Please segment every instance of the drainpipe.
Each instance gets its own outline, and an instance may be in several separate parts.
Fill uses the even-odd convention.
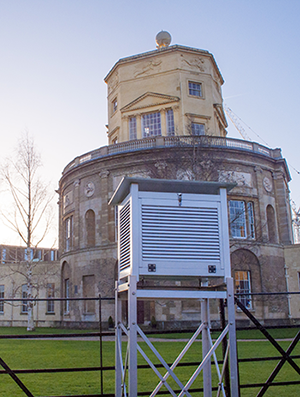
[[[289,292],[289,286],[288,281],[289,275],[287,274],[287,270],[288,268],[285,263],[284,269],[285,273],[286,285],[287,292]],[[291,301],[291,297],[292,296],[288,295],[288,318],[290,319],[292,318],[291,311],[291,304],[290,299]]]

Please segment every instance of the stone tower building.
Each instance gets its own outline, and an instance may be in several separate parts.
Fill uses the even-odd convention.
[[[108,88],[108,146],[80,155],[66,166],[59,184],[60,249],[62,294],[66,297],[85,297],[92,296],[113,297],[117,255],[116,217],[114,208],[108,206],[108,202],[123,176],[139,176],[150,178],[185,179],[234,182],[237,186],[229,193],[228,200],[232,270],[237,292],[271,292],[286,291],[283,245],[292,244],[292,235],[288,183],[290,179],[289,171],[279,149],[271,149],[252,142],[227,138],[226,125],[221,88],[224,81],[213,56],[207,51],[176,45],[169,46],[168,34],[161,32],[157,37],[158,46],[156,50],[120,59],[105,77]],[[140,302],[139,319],[141,323],[149,322],[153,316],[165,324],[177,321],[188,324],[199,319],[199,302],[189,305],[185,302]],[[285,321],[288,316],[286,299],[252,299],[246,296],[243,303],[263,321]],[[98,316],[95,304],[90,302],[79,305],[70,301],[65,304],[62,315],[62,323],[95,322]],[[113,302],[107,302],[104,306],[103,321],[113,314]],[[243,320],[244,316],[237,312],[237,318]]]

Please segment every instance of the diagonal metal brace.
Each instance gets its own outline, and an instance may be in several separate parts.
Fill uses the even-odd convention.
[[[264,335],[271,343],[280,353],[291,366],[293,367],[296,372],[300,375],[300,369],[298,365],[293,361],[285,351],[278,343],[268,332],[265,328],[249,311],[236,297],[235,301],[237,305],[248,317]]]
[[[4,359],[0,358],[0,364],[5,370],[24,392],[28,397],[34,397],[33,395],[22,382],[10,368],[3,360]]]
[[[282,357],[282,358],[277,365],[268,379],[257,395],[257,397],[259,397],[263,396],[277,375],[287,360],[286,357]],[[285,354],[289,356],[292,352],[300,339],[300,331],[299,331],[287,350]]]

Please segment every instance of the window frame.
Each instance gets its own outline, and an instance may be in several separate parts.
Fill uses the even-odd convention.
[[[133,117],[129,117],[128,123],[129,127],[129,140],[136,140],[137,138],[137,120],[135,116],[131,116]]]
[[[28,299],[28,288],[27,284],[24,284],[21,286],[22,290],[21,295],[22,293],[22,299]],[[27,301],[24,301],[22,300],[21,307],[21,313],[24,314],[28,314],[28,306]]]
[[[205,125],[204,123],[200,123],[192,121],[191,124],[191,134],[194,136],[201,136],[205,135]],[[195,133],[195,127],[193,126],[199,126],[203,127],[198,135],[198,133]],[[203,132],[202,130],[203,129]]]
[[[4,285],[0,285],[0,298],[3,299],[4,299],[5,295],[5,285],[3,284]],[[0,314],[4,314],[4,301],[0,301]]]
[[[68,315],[70,312],[70,304],[69,306],[70,301],[67,299],[70,298],[70,280],[71,279],[67,278],[65,279],[64,280],[64,298],[66,298],[66,300],[64,302],[64,315]]]
[[[55,283],[47,283],[47,299],[56,297],[55,296]],[[55,314],[55,308],[54,303],[55,303],[52,299],[51,301],[47,300],[47,309],[46,313],[49,314]]]
[[[167,136],[174,136],[175,134],[175,128],[174,117],[174,113],[173,109],[167,109],[166,112],[166,124]]]
[[[153,137],[162,135],[161,120],[161,114],[158,110],[154,112],[146,113],[141,115],[142,133],[142,138]],[[146,134],[146,129],[150,132]]]
[[[65,251],[67,252],[71,250],[73,245],[73,240],[72,242],[73,236],[73,215],[67,217],[64,222],[65,236]]]
[[[235,239],[246,240],[246,239],[255,240],[256,236],[255,229],[255,215],[254,204],[252,201],[248,201],[236,199],[229,199],[228,202],[229,221],[229,225],[230,237]],[[231,203],[243,203],[243,208],[240,214],[236,213],[233,213],[234,208]],[[240,231],[239,235],[233,233],[233,231],[237,231],[240,227]],[[243,231],[242,233],[241,224],[243,227]],[[236,222],[237,226],[233,227]]]
[[[246,293],[251,294],[251,275],[250,271],[240,270],[235,270],[234,277],[234,282],[235,292],[238,293]],[[251,295],[243,295],[238,297],[238,298],[245,307],[249,310],[253,309],[253,304]],[[246,284],[241,288],[239,283],[246,283],[249,284],[245,287]],[[244,277],[238,277],[237,279],[237,276],[241,276],[241,275]]]
[[[118,103],[117,98],[116,96],[112,101],[112,114],[113,114],[117,111],[118,107]]]
[[[188,95],[195,98],[203,98],[203,86],[202,82],[200,82],[188,80]],[[197,86],[199,86],[199,89],[197,89]],[[199,94],[199,95],[197,94],[198,92]],[[192,86],[193,85],[195,86]]]

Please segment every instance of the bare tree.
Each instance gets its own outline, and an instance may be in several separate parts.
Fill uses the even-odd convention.
[[[51,203],[54,196],[51,191],[48,184],[44,183],[40,176],[39,171],[42,165],[40,153],[38,152],[33,139],[26,133],[20,139],[16,149],[16,155],[8,159],[2,169],[2,180],[6,186],[12,201],[11,210],[1,213],[6,225],[16,232],[26,247],[25,255],[26,271],[24,275],[26,279],[27,287],[27,299],[33,298],[33,269],[36,264],[33,260],[35,256],[35,252],[40,243],[42,242],[49,231],[53,218],[53,212],[51,209]],[[28,319],[27,330],[30,331],[34,330],[33,303],[28,300]]]

